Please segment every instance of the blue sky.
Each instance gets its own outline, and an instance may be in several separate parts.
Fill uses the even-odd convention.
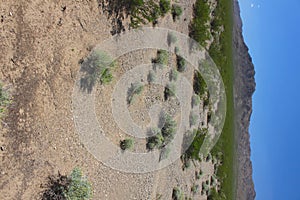
[[[253,111],[250,128],[252,154],[251,158],[253,163],[255,189],[257,193],[256,200],[300,200],[300,109],[300,0],[291,0],[287,1],[273,0],[239,0],[244,27],[243,31],[245,39],[250,51],[255,66],[257,87],[253,99]]]

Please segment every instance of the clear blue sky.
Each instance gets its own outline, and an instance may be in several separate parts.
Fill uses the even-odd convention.
[[[255,188],[257,193],[257,200],[300,200],[300,109],[300,0],[291,0],[287,1],[279,0],[239,0],[241,8],[241,12],[244,25],[244,36],[255,66],[257,87],[253,100],[253,111],[250,129],[253,167]]]

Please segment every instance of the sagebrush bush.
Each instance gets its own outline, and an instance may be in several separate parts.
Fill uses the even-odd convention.
[[[153,136],[148,138],[147,141],[147,149],[152,150],[156,148],[160,149],[161,148],[162,148],[164,141],[164,139],[161,133],[161,130],[159,129],[153,128],[152,130],[151,128],[152,135],[155,135]]]
[[[176,69],[172,69],[170,72],[170,80],[173,81],[177,81],[178,77],[178,71]]]
[[[134,147],[134,140],[130,138],[126,139],[125,139],[121,141],[120,142],[120,147],[122,150],[126,150],[131,149]]]
[[[182,14],[182,8],[178,5],[174,4],[173,3],[171,12],[172,14],[173,19],[174,23],[177,19],[179,19]]]
[[[147,79],[149,83],[153,83],[156,79],[156,76],[155,72],[151,70],[150,72],[149,70],[149,73],[147,77]]]
[[[163,67],[168,64],[169,56],[169,55],[168,51],[164,50],[158,50],[157,53],[157,57],[152,61],[156,64],[159,64],[161,68],[162,67]]]
[[[133,83],[129,89],[128,88],[127,100],[128,104],[132,104],[134,99],[136,95],[138,95],[143,91],[144,87],[141,83],[134,83],[134,85]]]
[[[176,88],[174,84],[170,83],[165,87],[164,93],[164,97],[166,101],[167,100],[170,98],[175,96],[176,94]]]
[[[199,185],[195,184],[191,187],[191,192],[194,194],[198,193],[199,189],[200,189]]]
[[[172,196],[172,200],[184,200],[184,195],[180,189],[176,187],[174,188],[173,189]]]
[[[91,199],[92,195],[92,189],[91,185],[88,181],[84,175],[83,177],[82,171],[78,168],[74,168],[69,176],[61,175],[60,173],[56,176],[51,176],[49,177],[49,181],[46,186],[46,190],[43,192],[42,196],[42,200],[87,200]]]
[[[84,72],[84,76],[81,79],[81,88],[91,93],[92,89],[97,82],[98,81],[102,84],[106,84],[110,82],[111,81],[113,77],[112,78],[111,70],[115,67],[116,63],[113,60],[106,52],[97,50],[91,53],[81,64],[81,71]]]
[[[165,14],[166,14],[170,11],[171,7],[170,0],[160,0],[160,1],[159,3],[161,16],[165,16]]]
[[[174,121],[170,115],[166,115],[165,120],[165,122],[163,128],[161,130],[162,135],[164,138],[164,142],[167,143],[168,143],[173,139],[176,132],[176,127],[177,125],[175,119]]]
[[[176,56],[177,64],[177,70],[180,72],[184,72],[186,69],[186,60],[182,57],[178,55]]]
[[[70,182],[68,189],[65,191],[65,195],[67,200],[87,200],[91,198],[92,194],[91,184],[87,181],[86,177],[83,176],[82,171],[78,168],[73,169],[73,170],[68,178],[69,178]]]

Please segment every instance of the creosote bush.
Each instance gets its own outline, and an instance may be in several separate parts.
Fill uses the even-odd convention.
[[[120,142],[120,148],[123,150],[128,150],[133,148],[134,146],[134,140],[130,138],[126,139],[125,139],[121,141]]]

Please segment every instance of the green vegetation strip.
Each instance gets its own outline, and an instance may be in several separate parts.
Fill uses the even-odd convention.
[[[222,152],[222,160],[223,164],[218,168],[217,175],[221,181],[221,189],[219,192],[213,191],[208,198],[216,200],[221,199],[234,199],[234,132],[234,115],[233,92],[233,65],[232,42],[232,34],[233,20],[232,11],[233,13],[232,5],[232,1],[226,0],[219,0],[216,8],[214,11],[214,19],[209,26],[203,24],[207,19],[207,5],[207,1],[197,0],[195,7],[194,19],[191,25],[191,31],[190,36],[194,38],[198,42],[203,45],[208,37],[205,28],[210,27],[212,35],[215,39],[209,50],[210,55],[218,67],[222,76],[225,85],[227,100],[227,109],[226,118],[222,134],[212,151],[212,155],[218,157]],[[224,30],[219,37],[217,33],[223,25]]]

